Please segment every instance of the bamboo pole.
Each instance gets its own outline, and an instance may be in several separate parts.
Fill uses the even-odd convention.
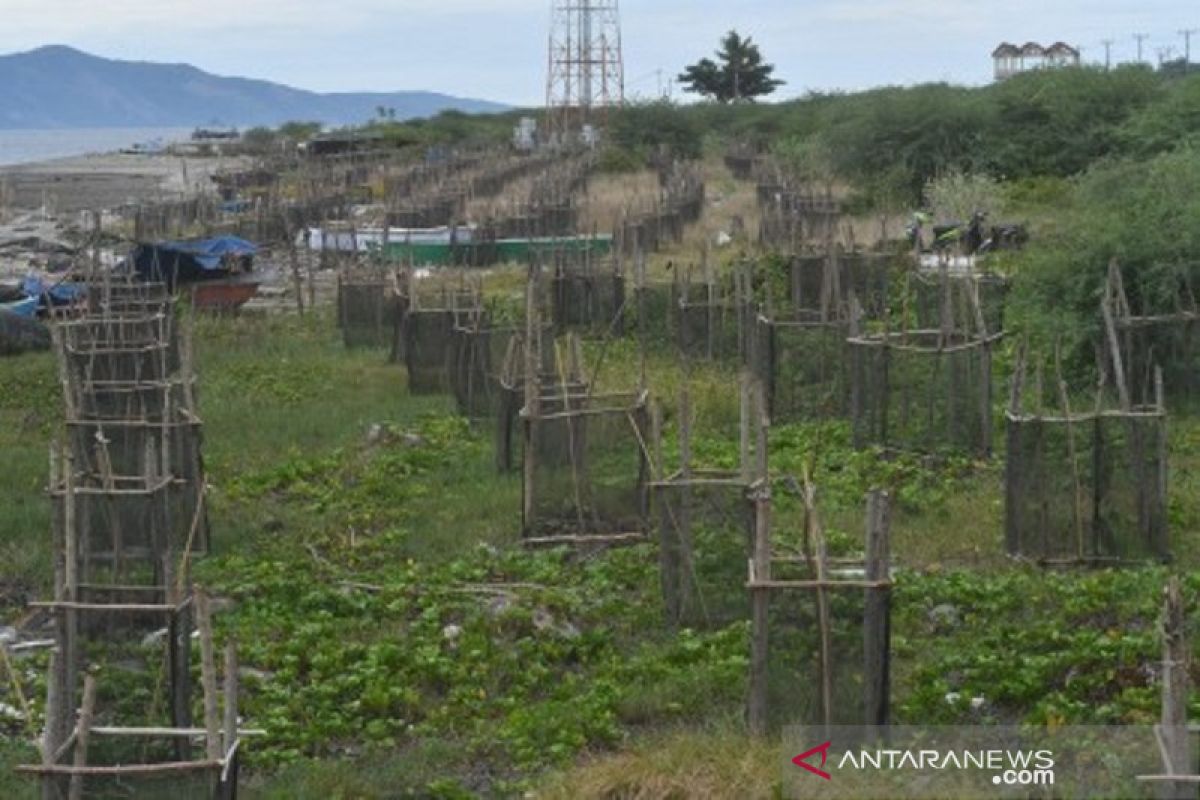
[[[238,724],[239,682],[236,643],[231,637],[226,643],[224,658],[223,717],[223,733],[222,749],[226,763],[224,775],[232,775],[236,784],[236,750],[239,738]],[[232,787],[224,786],[228,796]]]
[[[1162,637],[1162,706],[1161,721],[1158,731],[1163,752],[1165,773],[1170,776],[1194,774],[1195,766],[1190,763],[1191,750],[1187,727],[1187,707],[1190,681],[1189,676],[1190,653],[1186,629],[1186,618],[1179,578],[1172,575],[1163,593],[1163,609],[1160,629]],[[1159,796],[1165,798],[1189,797],[1185,784],[1168,782]]]
[[[757,399],[758,417],[758,445],[757,481],[751,495],[754,506],[754,539],[750,572],[752,608],[752,628],[750,693],[748,707],[748,720],[751,733],[765,736],[768,727],[769,641],[769,588],[757,585],[771,580],[771,554],[770,529],[771,489],[767,474],[766,431],[767,421],[760,393]],[[745,407],[743,418],[746,424],[742,438],[749,439],[750,389],[747,384],[744,389]],[[748,453],[742,469],[749,470]]]
[[[1079,558],[1085,558],[1085,548],[1083,518],[1083,502],[1082,483],[1078,464],[1074,425],[1072,421],[1071,409],[1066,382],[1063,376],[1060,343],[1056,342],[1054,354],[1057,387],[1066,425],[1068,456],[1070,461],[1073,490],[1073,519],[1076,542],[1076,553]]]
[[[889,724],[890,685],[890,497],[886,492],[876,489],[868,494],[866,528],[866,562],[865,577],[868,582],[876,582],[884,585],[865,589],[864,635],[864,725],[885,725]]]
[[[69,800],[82,800],[84,784],[83,779],[83,773],[78,771],[87,768],[87,754],[96,698],[96,690],[95,679],[91,674],[85,677],[83,698],[79,716],[73,762],[73,766],[76,771],[71,776],[68,796]]]
[[[211,761],[218,761],[221,757],[215,652],[210,603],[207,593],[203,588],[197,587],[195,597],[197,624],[200,634],[201,656],[201,672],[206,740],[206,756]]]
[[[526,285],[526,320],[524,382],[524,404],[525,414],[524,427],[525,443],[523,451],[523,525],[525,537],[533,532],[536,521],[534,503],[537,466],[537,448],[540,431],[539,418],[540,408],[540,322],[538,317],[537,292],[540,265],[535,261],[530,267]]]

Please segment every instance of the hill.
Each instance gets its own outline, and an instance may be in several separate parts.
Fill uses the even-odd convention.
[[[214,75],[189,65],[125,61],[97,57],[66,46],[55,45],[0,57],[0,128],[161,127],[208,125],[215,122],[245,126],[276,125],[289,120],[313,120],[335,125],[362,122],[374,116],[378,107],[394,108],[398,120],[429,116],[448,109],[470,112],[505,111],[501,104],[423,91],[352,93],[316,93],[262,80]]]

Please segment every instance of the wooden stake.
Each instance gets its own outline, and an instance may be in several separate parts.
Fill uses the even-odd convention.
[[[95,678],[91,675],[86,675],[85,680],[82,704],[80,709],[74,753],[73,765],[77,771],[87,766],[87,753],[93,718],[96,696]],[[68,796],[70,800],[82,800],[83,794],[83,775],[77,772],[71,776]]]
[[[691,506],[692,502],[692,489],[690,483],[692,476],[692,439],[691,424],[692,412],[689,389],[685,378],[680,390],[679,429],[680,470],[679,507],[675,528],[677,536],[673,544],[676,549],[676,582],[679,598],[681,618],[688,619],[694,610],[694,562]]]
[[[215,650],[209,597],[204,589],[197,587],[195,599],[197,624],[200,634],[201,656],[201,672],[206,740],[206,757],[211,761],[219,760],[221,755]]]
[[[1161,625],[1163,663],[1162,668],[1162,711],[1159,731],[1164,759],[1164,770],[1167,775],[1192,775],[1196,766],[1191,764],[1187,717],[1190,651],[1186,631],[1186,619],[1179,578],[1172,575],[1164,591],[1163,615]],[[1167,783],[1161,796],[1174,798],[1188,796],[1186,785],[1181,783]]]
[[[1132,404],[1119,340],[1117,334],[1111,304],[1106,301],[1101,304],[1103,318],[1112,361],[1114,382],[1116,386],[1122,409],[1126,411],[1131,410]],[[1116,266],[1114,260],[1110,266]]]
[[[226,642],[224,657],[223,716],[223,735],[222,750],[225,755],[229,753],[238,737],[238,714],[239,692],[238,660],[235,640],[231,638]]]
[[[769,630],[769,589],[765,587],[751,588],[752,610],[752,636],[748,710],[748,721],[751,733],[764,736],[768,730]],[[750,577],[751,583],[771,580],[770,511],[771,505],[771,489],[766,470],[766,452],[759,453],[759,477],[752,495],[754,507],[755,525]],[[748,440],[749,410],[750,406],[749,387],[744,383],[743,439]],[[766,422],[759,396],[759,422]],[[742,470],[749,470],[749,456],[745,453]],[[760,430],[759,443],[765,442],[765,433]]]
[[[1073,519],[1076,542],[1076,556],[1081,559],[1085,557],[1085,547],[1083,521],[1083,498],[1082,485],[1077,458],[1074,424],[1073,423],[1067,385],[1062,373],[1061,348],[1060,343],[1056,342],[1054,351],[1056,378],[1058,392],[1066,427],[1068,456],[1070,461],[1073,487]]]
[[[889,725],[890,685],[890,590],[886,588],[865,589],[864,635],[864,725]],[[868,494],[866,528],[866,581],[888,582],[890,575],[890,499],[888,493],[875,489]]]

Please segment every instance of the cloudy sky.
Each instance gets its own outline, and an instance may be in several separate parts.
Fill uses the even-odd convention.
[[[0,52],[19,51],[50,43],[66,44],[105,56],[135,60],[188,62],[214,73],[264,78],[320,91],[428,89],[519,104],[543,102],[550,0],[73,0],[1,0]],[[1157,61],[1160,48],[1172,48],[1172,58],[1183,54],[1182,28],[1200,28],[1200,4],[1192,0],[625,0],[621,4],[628,94],[652,97],[680,68],[713,50],[720,35],[731,28],[754,37],[788,84],[781,96],[795,96],[812,89],[855,89],[879,84],[945,80],[975,84],[989,79],[991,50],[1000,40],[1053,42],[1060,39],[1083,47],[1085,60],[1104,60],[1103,40],[1112,39],[1113,61],[1132,60],[1136,54],[1135,33],[1145,33],[1144,58]],[[1200,61],[1200,34],[1195,35],[1193,58]]]

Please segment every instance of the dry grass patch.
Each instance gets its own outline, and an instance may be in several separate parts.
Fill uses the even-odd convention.
[[[608,800],[682,800],[686,798],[737,798],[746,800],[779,797],[781,789],[781,753],[777,741],[755,739],[741,733],[680,732],[641,744],[626,752],[593,757],[568,770],[554,775],[530,795],[541,800],[583,800],[589,798]]]

